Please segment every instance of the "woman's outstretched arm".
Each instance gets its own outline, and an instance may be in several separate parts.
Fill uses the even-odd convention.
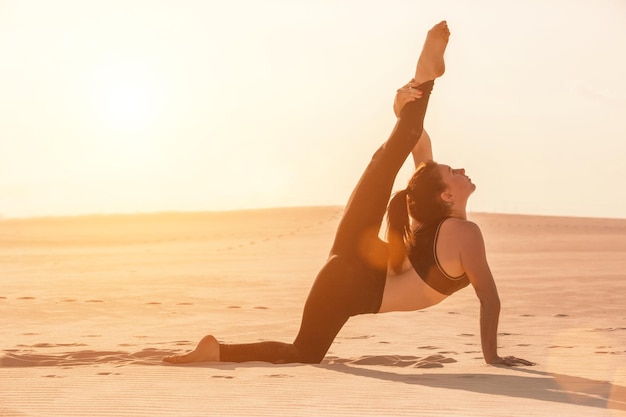
[[[499,357],[497,350],[497,344],[498,324],[500,312],[500,300],[495,282],[487,261],[484,242],[481,231],[475,223],[467,221],[457,223],[460,230],[457,231],[460,238],[460,255],[463,268],[475,290],[480,302],[480,323],[481,341],[483,356],[486,363],[496,365],[516,366],[523,365],[535,365],[531,362],[510,356],[506,357]]]
[[[417,144],[412,151],[412,155],[416,169],[422,162],[433,160],[431,140],[426,130],[423,130],[419,140]]]

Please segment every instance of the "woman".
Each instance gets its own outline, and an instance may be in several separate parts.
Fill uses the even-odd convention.
[[[398,91],[394,104],[398,120],[389,138],[374,155],[347,203],[328,259],[316,278],[305,304],[300,331],[293,343],[261,342],[246,344],[221,344],[211,335],[204,337],[192,352],[167,357],[163,360],[174,364],[209,361],[235,362],[260,361],[275,363],[320,363],[337,334],[352,315],[423,309],[438,303],[459,289],[472,283],[481,302],[481,336],[484,359],[488,364],[531,365],[530,362],[512,357],[503,358],[497,355],[497,328],[500,305],[496,287],[486,260],[481,233],[476,225],[466,220],[466,202],[475,187],[461,169],[457,170],[429,161],[432,157],[429,137],[423,130],[423,122],[434,80],[444,74],[445,66],[443,56],[449,37],[448,25],[443,21],[434,26],[428,33],[417,65],[414,79]],[[395,177],[411,152],[416,163],[420,163],[406,190],[398,192],[389,203]],[[389,204],[387,243],[377,236]]]

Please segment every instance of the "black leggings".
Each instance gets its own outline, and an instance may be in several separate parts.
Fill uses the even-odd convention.
[[[414,147],[423,131],[423,122],[434,81],[430,81],[418,86],[423,93],[423,98],[407,103],[388,140],[377,150],[351,195],[339,224],[329,258],[318,274],[305,303],[301,326],[295,341],[291,344],[271,341],[246,344],[220,344],[220,361],[227,362],[261,361],[275,363],[320,363],[325,355],[337,334],[351,316],[379,312],[385,284],[387,264],[387,244],[379,238],[379,233],[397,174]]]

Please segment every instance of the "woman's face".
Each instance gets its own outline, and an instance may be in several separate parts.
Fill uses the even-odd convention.
[[[468,198],[469,196],[476,188],[469,177],[465,175],[465,170],[462,168],[455,169],[441,163],[438,167],[443,181],[447,188],[446,192],[450,194],[455,198]]]

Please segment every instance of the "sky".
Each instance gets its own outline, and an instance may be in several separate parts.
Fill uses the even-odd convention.
[[[464,169],[478,187],[469,204],[468,211],[590,217],[626,217],[626,4],[625,0],[487,0],[387,1],[325,0],[206,1],[196,0],[0,0],[0,214],[1,218],[107,213],[222,210],[270,207],[344,204],[373,152],[387,138],[395,122],[392,105],[395,90],[411,78],[427,30],[440,20],[447,20],[452,34],[446,54],[446,74],[436,82],[424,126],[433,140],[434,160]],[[409,161],[398,176],[396,188],[404,188],[413,168]]]

